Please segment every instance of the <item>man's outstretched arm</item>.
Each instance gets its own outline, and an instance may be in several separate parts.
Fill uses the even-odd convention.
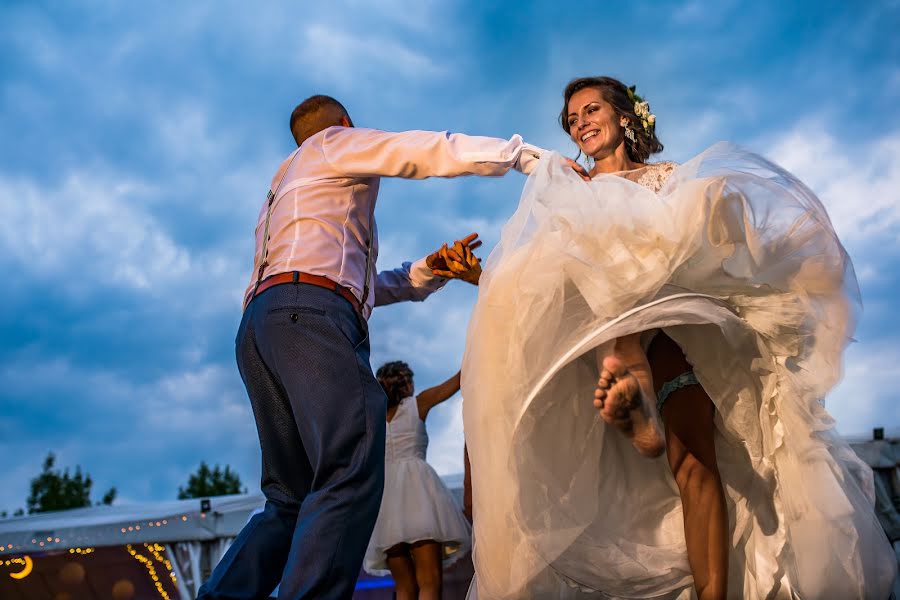
[[[443,287],[449,279],[461,279],[470,281],[480,275],[480,266],[474,258],[474,266],[454,265],[455,271],[451,271],[446,261],[448,247],[445,243],[440,249],[413,263],[406,263],[400,268],[379,272],[374,286],[375,298],[375,306],[379,306],[404,301],[422,301],[432,293]],[[477,234],[473,233],[455,242],[453,247],[464,253],[468,250],[468,255],[474,257],[471,251],[480,246],[481,242],[477,240]],[[477,268],[477,274],[472,270]]]
[[[452,177],[465,175],[502,176],[512,168],[527,174],[534,168],[543,150],[535,146],[525,143],[519,135],[513,135],[510,140],[445,132],[409,131],[396,133],[360,128],[331,127],[325,131],[320,143],[323,157],[336,173],[348,177],[366,177],[377,176],[416,179],[431,177]]]

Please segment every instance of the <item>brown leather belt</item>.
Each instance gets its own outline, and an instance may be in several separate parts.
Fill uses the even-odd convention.
[[[313,285],[327,289],[340,295],[348,301],[359,314],[361,310],[360,302],[349,289],[334,282],[326,277],[301,272],[293,271],[269,276],[260,283],[253,296],[257,296],[266,290],[277,285],[292,283],[304,283]]]

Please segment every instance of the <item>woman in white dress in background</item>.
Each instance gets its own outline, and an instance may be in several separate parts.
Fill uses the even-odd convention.
[[[419,599],[428,600],[441,598],[443,567],[448,566],[466,554],[470,548],[471,529],[459,506],[434,470],[425,460],[428,440],[424,422],[433,407],[453,396],[460,389],[460,373],[456,374],[441,384],[414,395],[413,373],[405,362],[397,361],[387,363],[379,368],[375,375],[388,397],[384,493],[380,510],[364,561],[364,570],[373,575],[391,575],[395,583],[397,600]]]
[[[603,77],[574,80],[564,94],[562,125],[582,152],[592,158],[591,181],[585,183],[548,152],[528,180],[519,205],[486,264],[468,334],[463,368],[464,418],[473,476],[475,560],[478,598],[548,598],[561,596],[561,580],[575,596],[581,591],[602,592],[589,597],[656,598],[688,597],[719,598],[887,598],[896,572],[895,557],[873,513],[872,473],[837,434],[822,399],[840,377],[842,352],[852,333],[859,300],[853,268],[820,202],[800,181],[767,160],[729,144],[718,144],[682,165],[646,162],[661,149],[648,105],[617,80]]]

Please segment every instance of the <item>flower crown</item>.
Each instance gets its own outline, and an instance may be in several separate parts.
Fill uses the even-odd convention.
[[[650,105],[644,99],[635,92],[636,86],[633,85],[628,88],[628,97],[634,104],[634,113],[639,118],[644,129],[647,133],[652,135],[655,128],[656,116],[650,112]]]

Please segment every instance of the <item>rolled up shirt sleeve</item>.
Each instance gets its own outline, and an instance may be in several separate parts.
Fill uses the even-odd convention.
[[[399,268],[387,271],[382,271],[377,274],[374,289],[374,300],[375,306],[385,305],[403,301],[421,301],[444,286],[448,279],[434,275],[426,263],[426,259],[422,258],[412,263],[406,262]]]
[[[518,134],[508,140],[446,132],[412,131],[393,133],[370,129],[333,127],[323,132],[322,149],[324,158],[335,172],[347,177],[366,177],[377,176],[419,179],[430,177],[452,177],[464,175],[500,176],[512,169],[528,174],[544,150],[525,143]]]

